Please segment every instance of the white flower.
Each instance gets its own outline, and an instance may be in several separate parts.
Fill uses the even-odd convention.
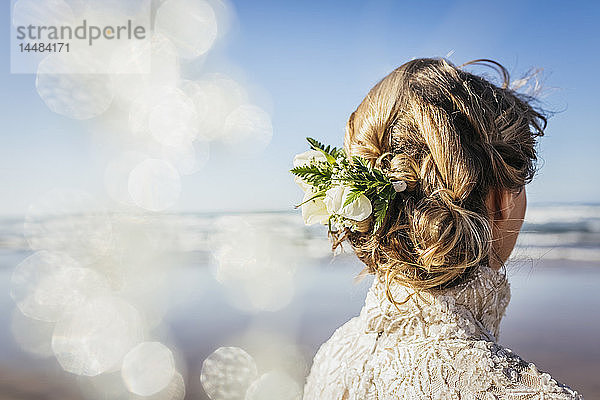
[[[344,207],[344,202],[351,191],[351,187],[335,186],[327,190],[324,200],[323,199],[329,213],[339,215],[345,218],[357,221],[363,221],[371,215],[372,211],[372,207],[371,203],[367,197],[361,194],[356,200]]]
[[[326,224],[330,216],[324,202],[322,197],[316,198],[312,200],[308,201],[314,194],[309,186],[307,190],[303,199],[304,204],[301,206],[302,212],[302,216],[306,225],[312,225],[317,223]]]
[[[306,165],[314,161],[322,162],[326,162],[327,160],[325,156],[321,151],[315,150],[310,150],[303,153],[298,154],[294,157],[293,164],[294,168]],[[303,181],[300,177],[295,177],[294,180],[300,187],[304,192],[309,192],[312,186]]]
[[[321,151],[315,150],[309,150],[305,152],[298,154],[294,157],[293,164],[294,167],[304,166],[304,165],[308,164],[314,160],[319,161],[326,162],[327,160],[325,156]]]

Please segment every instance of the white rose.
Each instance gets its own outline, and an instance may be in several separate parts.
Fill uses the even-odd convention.
[[[322,197],[316,198],[312,200],[306,201],[315,195],[309,188],[306,192],[302,202],[306,202],[301,206],[302,216],[306,225],[312,225],[318,223],[327,224],[330,214],[329,214]]]
[[[313,161],[319,161],[326,162],[327,160],[325,156],[321,151],[315,150],[310,150],[303,153],[299,154],[294,157],[293,164],[294,168],[306,165]],[[303,180],[299,177],[295,177],[294,180],[300,187],[304,192],[308,192],[311,188],[311,185],[309,185]]]
[[[327,191],[323,201],[327,209],[330,214],[336,214],[348,219],[356,221],[363,221],[371,215],[372,211],[372,207],[371,203],[367,197],[361,194],[356,200],[344,207],[345,200],[351,191],[352,188],[340,186],[334,186]]]

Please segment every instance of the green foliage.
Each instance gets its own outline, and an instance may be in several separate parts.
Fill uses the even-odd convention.
[[[374,225],[374,230],[377,230],[381,225],[385,217],[390,202],[395,194],[391,181],[385,176],[381,170],[372,167],[368,161],[360,157],[353,157],[353,161],[352,168],[347,170],[348,176],[346,179],[358,193],[365,195],[371,201],[373,208],[373,213],[375,218]]]
[[[317,198],[324,197],[325,195],[326,190],[322,190],[315,193],[314,194],[314,195],[309,198],[301,203],[295,206],[295,208],[299,208],[300,207],[304,204],[309,202]]]
[[[320,190],[324,189],[328,189],[331,185],[333,169],[332,169],[331,165],[321,162],[313,162],[309,164],[297,167],[291,169],[291,173],[297,176],[309,184],[316,187]]]
[[[386,187],[384,190],[380,191],[372,201],[373,206],[373,210],[375,218],[374,227],[374,231],[377,231],[383,222],[385,218],[389,205],[392,199],[395,194],[393,187],[391,188]]]
[[[326,158],[327,162],[313,160],[309,164],[291,169],[291,173],[316,188],[314,198],[324,196],[326,191],[332,187],[337,186],[349,187],[350,191],[345,200],[343,206],[350,205],[364,195],[369,199],[373,207],[374,223],[374,229],[377,230],[381,225],[386,215],[389,204],[396,193],[391,182],[381,170],[372,167],[366,159],[354,156],[350,162],[343,149],[325,145],[312,138],[306,138],[313,149],[322,152]]]
[[[335,164],[337,159],[345,155],[343,149],[338,148],[330,146],[326,146],[313,138],[307,137],[306,139],[314,150],[321,151],[325,156],[327,160],[330,164]]]
[[[363,192],[355,188],[351,188],[350,192],[347,196],[343,205],[343,207],[349,205],[360,198],[360,196],[364,194]]]

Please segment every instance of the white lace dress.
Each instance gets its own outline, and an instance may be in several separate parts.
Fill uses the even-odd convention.
[[[511,351],[497,343],[500,322],[510,299],[510,287],[504,274],[487,267],[480,267],[473,277],[466,282],[433,295],[428,293],[419,298],[414,296],[398,309],[386,299],[384,281],[376,277],[368,293],[360,315],[351,319],[336,330],[330,339],[321,346],[316,355],[304,389],[304,400],[446,399],[467,400],[584,399],[577,392],[559,383],[548,374],[538,370],[534,364],[525,361]],[[404,300],[411,290],[393,282],[389,287],[396,301]]]

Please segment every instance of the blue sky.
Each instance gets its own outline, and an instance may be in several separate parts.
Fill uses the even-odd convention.
[[[540,142],[541,172],[528,189],[530,203],[559,202],[598,202],[600,191],[598,182],[600,134],[596,118],[600,111],[600,85],[597,72],[600,59],[600,38],[596,24],[600,16],[600,4],[594,1],[573,3],[553,1],[506,2],[444,1],[415,2],[401,1],[253,1],[233,1],[236,18],[226,41],[219,45],[204,67],[229,65],[233,75],[259,88],[259,102],[271,112],[274,129],[273,140],[261,157],[241,159],[214,148],[208,166],[194,175],[184,177],[181,199],[174,210],[193,211],[228,210],[286,210],[299,200],[301,194],[288,173],[293,155],[306,149],[305,136],[312,136],[332,144],[341,145],[346,120],[372,86],[394,68],[415,57],[444,56],[453,51],[449,59],[457,65],[475,58],[491,58],[504,64],[515,79],[532,67],[543,67],[548,96],[542,100],[545,107],[559,112],[550,119],[546,135]],[[0,214],[20,214],[43,193],[55,186],[82,188],[102,197],[104,160],[99,156],[86,122],[74,121],[50,112],[36,93],[34,76],[10,74],[10,9],[5,1],[1,47],[1,112],[0,180],[2,187]]]

